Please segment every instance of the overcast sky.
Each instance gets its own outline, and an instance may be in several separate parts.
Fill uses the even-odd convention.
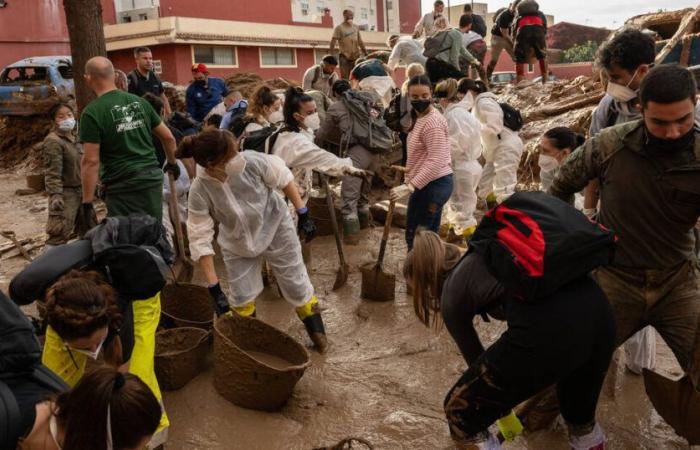
[[[576,0],[537,0],[543,12],[554,15],[556,23],[563,21],[611,28],[620,26],[628,18],[640,14],[657,11],[660,7],[669,10],[673,10],[697,6],[699,0],[665,0],[661,1],[641,0],[590,0],[586,1]],[[509,4],[509,0],[494,0],[486,2],[489,6],[489,11],[494,11]],[[433,0],[422,0],[424,13],[432,10]],[[464,4],[466,0],[450,0],[450,5]],[[443,1],[447,4],[448,0]]]

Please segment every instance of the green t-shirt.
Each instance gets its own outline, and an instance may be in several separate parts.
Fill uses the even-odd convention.
[[[152,139],[152,130],[161,123],[161,119],[148,102],[141,98],[120,90],[115,90],[104,94],[90,103],[82,112],[80,120],[80,138],[83,143],[100,144],[100,177],[103,181],[121,179],[132,176],[150,167],[158,168],[158,163]]]

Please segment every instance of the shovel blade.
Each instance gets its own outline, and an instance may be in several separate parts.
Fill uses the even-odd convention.
[[[669,379],[653,371],[644,369],[644,379],[646,391],[655,409],[674,430],[680,436],[688,440],[690,445],[696,445],[700,444],[700,397],[687,375],[678,380]]]
[[[335,282],[332,289],[334,291],[342,287],[346,284],[349,272],[349,268],[347,264],[344,264],[339,267],[336,277]]]
[[[361,296],[363,299],[380,302],[394,301],[395,297],[395,292],[396,278],[393,274],[385,272],[373,263],[361,268],[362,279],[361,290]]]

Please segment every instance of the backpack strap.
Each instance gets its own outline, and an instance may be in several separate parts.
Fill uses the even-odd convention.
[[[320,73],[321,71],[321,66],[317,64],[316,68],[312,82],[312,89],[313,87],[313,86],[319,79],[321,75]]]
[[[0,423],[0,448],[15,448],[22,432],[21,427],[22,423],[18,403],[13,393],[4,381],[0,380],[0,415],[3,419]]]
[[[134,86],[134,87],[138,85],[138,79],[134,69],[127,75],[128,83],[129,81],[129,86]]]

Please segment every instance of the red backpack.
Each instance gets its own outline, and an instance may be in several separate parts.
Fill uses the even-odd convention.
[[[518,192],[488,212],[469,241],[469,249],[480,254],[494,276],[516,297],[526,301],[533,301],[551,294],[566,284],[587,274],[598,267],[606,265],[612,260],[616,238],[613,232],[590,220],[583,214],[568,204],[543,192]]]

